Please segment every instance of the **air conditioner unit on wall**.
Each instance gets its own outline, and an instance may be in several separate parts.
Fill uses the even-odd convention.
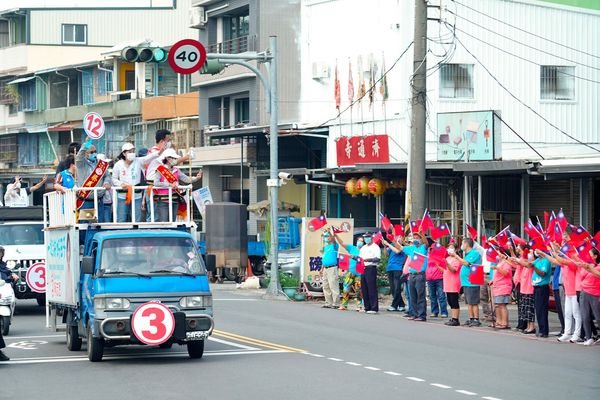
[[[207,16],[204,7],[191,7],[189,11],[189,16],[190,28],[200,28],[200,29],[204,28],[207,22]]]
[[[329,78],[329,66],[327,63],[319,62],[313,62],[312,67],[312,79],[325,79]]]

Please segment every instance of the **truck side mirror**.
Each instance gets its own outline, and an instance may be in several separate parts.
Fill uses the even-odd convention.
[[[83,257],[82,258],[82,273],[85,274],[93,274],[94,272],[94,264],[95,258],[92,256],[85,256]]]
[[[210,272],[215,273],[216,271],[216,255],[212,254],[206,254],[205,257],[205,263],[207,271]]]

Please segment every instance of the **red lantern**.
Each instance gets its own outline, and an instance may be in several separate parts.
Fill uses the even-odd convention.
[[[356,178],[352,178],[346,182],[345,187],[346,192],[352,196],[352,197],[356,197],[359,193],[356,188],[357,180]]]
[[[366,196],[370,193],[369,192],[368,186],[369,180],[368,178],[364,176],[357,180],[357,181],[355,186],[357,193],[364,195],[362,196]]]
[[[380,179],[376,178],[372,178],[368,183],[368,192],[376,196],[380,196],[381,195],[385,192],[386,188],[386,183]]]

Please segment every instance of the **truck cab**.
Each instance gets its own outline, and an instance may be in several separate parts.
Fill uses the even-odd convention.
[[[168,348],[175,344],[186,345],[190,358],[202,358],[205,340],[211,335],[214,326],[212,300],[206,267],[195,241],[195,226],[189,217],[184,220],[167,222],[106,223],[84,222],[69,214],[70,203],[75,201],[75,193],[48,193],[48,204],[59,204],[62,209],[53,211],[63,213],[62,218],[49,214],[45,232],[47,252],[48,298],[52,327],[56,327],[56,316],[62,313],[62,321],[66,326],[67,348],[72,351],[79,351],[85,338],[89,361],[101,361],[106,347],[145,344]],[[55,197],[63,197],[59,202]]]

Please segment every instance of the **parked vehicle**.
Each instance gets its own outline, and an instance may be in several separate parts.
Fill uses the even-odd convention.
[[[28,269],[34,264],[45,261],[45,254],[42,207],[5,207],[0,209],[0,242],[5,250],[5,259],[8,268],[21,278],[13,284],[16,299],[36,299],[40,306],[45,305],[45,293],[34,292],[28,285],[26,279]]]
[[[12,320],[16,303],[16,301],[12,285],[0,279],[0,330],[3,336],[5,336],[9,334],[10,327]]]
[[[89,361],[102,361],[105,347],[121,345],[157,345],[165,349],[175,343],[186,346],[190,358],[201,358],[204,351],[204,341],[211,335],[213,328],[212,296],[208,280],[206,267],[196,245],[195,224],[189,219],[175,222],[101,223],[78,221],[74,212],[77,188],[64,194],[58,192],[46,194],[48,218],[45,232],[48,273],[48,298],[51,327],[56,328],[57,315],[61,314],[66,327],[67,348],[72,351],[80,351],[83,337],[87,339],[87,353]],[[210,263],[214,268],[214,257],[206,256]],[[190,188],[179,187],[189,195]]]

